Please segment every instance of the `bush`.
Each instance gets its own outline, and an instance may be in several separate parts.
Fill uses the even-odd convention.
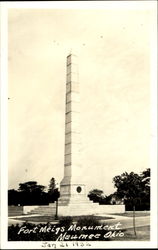
[[[86,225],[89,226],[95,226],[100,225],[99,221],[93,216],[86,216],[88,217],[83,217],[82,219],[82,217],[78,219],[77,224],[77,226],[81,226],[81,227]]]
[[[71,216],[67,216],[65,217],[61,217],[61,219],[59,221],[59,226],[65,226],[67,229],[73,222],[73,220]]]

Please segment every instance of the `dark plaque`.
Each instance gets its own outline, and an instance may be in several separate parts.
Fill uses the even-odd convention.
[[[76,190],[77,190],[78,194],[79,193],[83,190],[82,189],[79,185]]]

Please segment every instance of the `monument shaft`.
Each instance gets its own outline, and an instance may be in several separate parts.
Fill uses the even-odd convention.
[[[82,198],[85,196],[85,187],[82,183],[81,178],[82,180],[82,171],[81,152],[81,148],[80,123],[80,101],[79,84],[78,73],[77,56],[71,54],[67,56],[67,61],[66,68],[67,66],[66,87],[66,99],[65,122],[65,144],[64,167],[64,177],[60,185],[60,200],[64,202],[69,203],[70,201]]]
[[[64,167],[65,165],[65,171],[64,175],[72,178],[76,175],[78,171],[76,171],[79,167],[81,163],[80,158],[80,150],[81,146],[80,135],[79,122],[80,118],[80,107],[79,86],[78,76],[77,61],[77,57],[74,55],[69,55],[67,58],[67,70],[66,91],[66,102],[65,123],[65,162]]]

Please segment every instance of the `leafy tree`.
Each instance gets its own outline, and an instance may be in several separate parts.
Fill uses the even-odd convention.
[[[58,199],[60,194],[56,185],[55,180],[52,176],[48,189],[48,192],[45,191],[45,186],[41,185],[40,185],[35,181],[30,181],[22,183],[19,184],[19,186],[18,190],[13,190],[15,189],[9,190],[8,191],[8,205],[19,205],[17,204],[24,205],[45,205],[55,201]]]
[[[8,189],[8,205],[18,205],[20,203],[19,196],[19,192],[18,191],[14,189],[10,189],[9,191]]]
[[[94,202],[97,202],[102,203],[103,199],[104,201],[105,196],[102,190],[96,189],[94,189],[90,191],[88,195],[88,196],[90,199],[91,200]]]
[[[107,196],[106,196],[104,204],[108,204],[112,205],[113,203],[113,205],[124,204],[123,200],[119,197],[118,198],[118,194],[115,192],[111,194]]]
[[[141,179],[142,183],[142,193],[141,202],[144,207],[148,209],[150,209],[150,170],[149,168],[147,169],[140,174]]]
[[[19,190],[18,188],[20,199],[20,204],[23,205],[41,205],[39,204],[47,203],[48,198],[46,193],[44,192],[45,188],[46,187],[42,185],[38,185],[36,181],[28,181],[30,182],[20,183],[19,186]]]
[[[31,192],[29,193],[34,192],[43,192],[45,188],[45,186],[41,185],[37,185],[37,182],[35,181],[28,181],[30,182],[20,183],[19,185],[19,189],[17,189],[21,192]]]
[[[142,177],[137,174],[133,172],[129,173],[129,174],[126,172],[122,174],[114,177],[113,179],[114,185],[117,189],[116,194],[117,192],[118,197],[122,198],[125,200],[123,201],[128,201],[132,204],[133,208],[133,225],[134,233],[136,236],[135,219],[135,206],[137,202],[137,201],[141,199],[142,191]]]
[[[142,179],[142,181],[146,187],[150,187],[150,168],[147,169],[140,174],[142,175],[140,175]]]

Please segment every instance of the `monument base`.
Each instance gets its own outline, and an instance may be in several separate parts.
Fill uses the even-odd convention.
[[[93,203],[89,202],[87,203],[83,203],[79,204],[75,203],[74,204],[64,205],[58,204],[58,210],[58,216],[73,216],[92,215],[102,215],[111,214],[120,213],[120,214],[125,212],[125,205],[100,205],[97,203]],[[56,205],[57,205],[56,203],[51,203],[50,205],[40,206],[24,206],[24,214],[32,214],[44,216],[55,216],[57,207]]]
[[[91,203],[87,197],[86,193],[86,189],[85,184],[82,183],[77,180],[82,178],[81,177],[76,179],[68,177],[64,177],[62,181],[61,182],[60,187],[60,191],[59,206],[65,205],[76,204],[81,205],[79,204]]]
[[[82,203],[76,203],[71,202],[71,203],[65,206],[61,204],[58,207],[58,215],[61,216],[73,216],[88,215],[92,215],[96,214],[97,211],[99,207],[99,204],[95,204],[90,202],[86,202],[86,201]]]

